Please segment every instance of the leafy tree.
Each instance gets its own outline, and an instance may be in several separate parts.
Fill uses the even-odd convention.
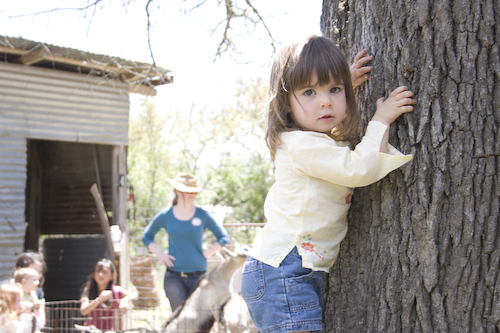
[[[166,200],[170,199],[171,188],[164,180],[180,171],[184,171],[198,174],[208,190],[201,193],[198,200],[199,204],[228,206],[233,208],[232,221],[251,222],[263,222],[263,201],[272,180],[271,161],[267,150],[263,146],[264,127],[260,112],[264,104],[266,88],[259,79],[245,83],[241,81],[237,83],[236,98],[233,106],[217,110],[193,105],[189,111],[175,110],[161,115],[156,109],[156,105],[145,98],[142,112],[137,116],[132,116],[130,123],[128,162],[129,172],[129,182],[134,186],[137,206],[152,209],[141,212],[138,217],[147,220],[162,207],[169,204]]]
[[[134,188],[136,203],[139,207],[161,207],[167,204],[166,200],[170,195],[165,179],[176,172],[175,165],[170,162],[175,154],[171,149],[164,134],[167,121],[167,115],[163,115],[157,111],[155,102],[154,104],[148,99],[144,99],[142,103],[142,110],[139,115],[130,117],[129,130],[129,143],[127,163],[128,165],[128,178],[129,182]],[[140,217],[150,218],[154,212],[147,212],[140,212]]]

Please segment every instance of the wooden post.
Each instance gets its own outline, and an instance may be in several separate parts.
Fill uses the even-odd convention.
[[[97,207],[98,213],[99,218],[105,239],[106,243],[107,250],[111,260],[114,261],[116,257],[110,232],[109,223],[108,217],[107,217],[102,199],[98,189],[97,184],[94,183],[91,187],[90,190],[94,198]]]
[[[120,273],[119,278],[120,284],[123,288],[128,289],[130,288],[130,260],[128,244],[129,244],[129,238],[126,212],[127,214],[127,202],[126,155],[126,147],[122,145],[113,147],[112,166],[112,199],[113,223],[119,226],[121,231],[121,236],[119,261]],[[122,320],[122,330],[129,329],[130,325],[129,316],[124,316]]]

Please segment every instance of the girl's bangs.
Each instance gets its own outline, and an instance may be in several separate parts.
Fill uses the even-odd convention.
[[[311,81],[311,73],[316,73],[318,78],[318,85],[326,85],[330,83],[331,77],[338,83],[345,84],[350,81],[350,72],[343,54],[337,49],[319,39],[311,39],[304,45],[302,49],[298,48],[294,58],[296,63],[292,65],[289,77],[290,87],[291,90],[299,89],[316,83]]]
[[[95,271],[96,272],[102,271],[104,268],[108,268],[111,272],[112,273],[114,273],[112,265],[106,262],[103,262],[101,261],[96,264]]]

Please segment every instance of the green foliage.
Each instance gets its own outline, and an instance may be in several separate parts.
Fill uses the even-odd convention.
[[[170,205],[172,188],[164,179],[174,177],[180,170],[200,175],[201,185],[207,189],[198,196],[197,204],[202,205],[218,205],[232,208],[232,213],[226,215],[225,222],[238,223],[255,223],[264,221],[263,207],[266,194],[273,181],[271,160],[267,149],[264,144],[264,122],[259,113],[264,105],[266,89],[261,80],[247,83],[238,82],[233,106],[217,109],[192,105],[190,110],[172,110],[161,115],[156,109],[156,105],[147,99],[143,100],[141,113],[130,118],[128,161],[128,181],[133,187],[136,200],[136,206],[132,213],[136,217],[130,222],[131,246],[141,246],[140,235],[153,216],[163,207]],[[242,244],[249,244],[253,238],[252,229],[242,228],[236,236]],[[162,244],[167,238],[162,236]]]
[[[212,204],[217,205],[228,206],[233,208],[233,213],[227,218],[227,222],[236,223],[258,223],[264,221],[264,212],[263,208],[265,197],[269,188],[273,181],[271,173],[271,161],[259,155],[252,155],[247,159],[226,157],[222,159],[219,167],[211,170],[210,176],[212,189],[215,193]]]
[[[127,163],[128,165],[128,177],[129,185],[133,186],[136,200],[136,204],[140,207],[162,207],[168,204],[167,200],[170,196],[171,191],[168,187],[165,179],[176,172],[175,166],[170,163],[172,153],[170,152],[168,143],[163,133],[167,122],[167,116],[159,113],[156,109],[156,104],[146,99],[142,102],[142,112],[136,117],[130,117],[129,134],[129,143]],[[140,214],[145,217],[152,217],[152,212],[144,211]]]

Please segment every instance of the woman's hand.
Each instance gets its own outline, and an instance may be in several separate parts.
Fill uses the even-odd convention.
[[[166,254],[157,246],[155,242],[153,242],[148,245],[148,249],[158,258],[158,260],[164,264],[168,267],[173,267],[174,265],[172,261],[175,261],[176,259],[175,257],[168,254]]]
[[[355,57],[354,61],[350,68],[351,74],[352,83],[353,87],[357,87],[369,79],[368,73],[371,72],[372,66],[363,66],[367,63],[372,60],[373,60],[373,56],[365,56],[368,50],[369,49],[364,49],[358,53]]]
[[[173,267],[174,265],[173,261],[174,261],[177,259],[173,256],[162,252],[157,254],[158,260],[164,264],[168,267]]]
[[[400,86],[393,91],[385,101],[381,98],[377,100],[377,110],[375,114],[372,119],[373,120],[381,122],[387,125],[389,125],[395,121],[400,115],[404,113],[413,111],[414,109],[413,105],[417,103],[417,100],[410,98],[414,96],[413,92],[408,90],[408,87],[404,86]]]

